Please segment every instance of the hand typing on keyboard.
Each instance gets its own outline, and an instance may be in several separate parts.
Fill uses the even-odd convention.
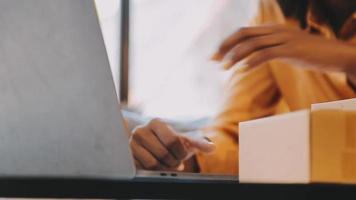
[[[131,135],[130,142],[131,147],[137,167],[142,169],[155,170],[182,170],[183,166],[182,163],[193,156],[196,152],[200,151],[206,153],[210,153],[215,149],[215,145],[207,138],[200,134],[179,134],[172,129],[168,124],[158,119],[154,119],[147,124],[136,128]]]

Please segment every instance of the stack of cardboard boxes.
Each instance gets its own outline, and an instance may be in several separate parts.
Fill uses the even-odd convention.
[[[356,183],[356,99],[350,99],[341,101],[317,104],[312,105],[311,110],[304,110],[287,114],[240,123],[240,152],[239,161],[240,169],[239,174],[240,182],[271,183]]]

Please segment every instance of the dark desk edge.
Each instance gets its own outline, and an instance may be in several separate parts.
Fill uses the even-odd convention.
[[[279,199],[314,199],[318,198],[329,199],[343,199],[350,198],[354,199],[356,196],[356,185],[318,184],[241,184],[229,181],[216,183],[198,182],[189,182],[185,181],[179,182],[162,182],[143,180],[120,181],[116,180],[84,179],[60,178],[7,178],[5,179],[0,179],[0,197],[51,198],[114,198],[118,199],[135,198],[164,198],[169,199],[176,198],[209,198],[236,197],[252,199],[270,198]]]

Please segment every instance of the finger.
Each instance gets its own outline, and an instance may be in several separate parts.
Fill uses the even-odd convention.
[[[161,163],[149,152],[143,147],[134,140],[131,141],[131,146],[135,159],[146,169],[153,170],[164,169],[165,167],[161,165]]]
[[[270,26],[265,26],[245,27],[240,29],[225,40],[222,43],[219,48],[217,53],[214,55],[212,59],[215,60],[221,61],[224,57],[226,53],[230,51],[236,44],[242,41],[251,37],[254,37],[266,35],[274,33],[279,30],[280,30],[281,26],[275,25],[272,26],[268,25]]]
[[[271,34],[269,35],[255,37],[245,40],[238,44],[234,48],[229,54],[231,54],[230,58],[227,58],[228,62],[224,65],[225,69],[228,69],[235,65],[236,63],[241,61],[241,60],[245,59],[253,53],[262,49],[285,44],[289,40],[287,34]]]
[[[176,170],[178,171],[182,171],[186,168],[185,167],[184,163],[181,163],[177,168]]]
[[[253,68],[258,66],[266,62],[277,58],[281,58],[288,57],[290,53],[288,52],[289,50],[290,49],[286,46],[288,45],[279,45],[281,46],[276,46],[268,48],[263,49],[256,52],[255,52],[247,62],[247,66],[248,64],[249,68]]]
[[[164,146],[174,155],[177,160],[181,160],[185,158],[188,154],[188,152],[186,148],[182,142],[179,138],[177,133],[165,123],[160,120],[156,119],[150,122],[149,126],[154,133]]]
[[[206,137],[198,137],[200,138],[195,137],[185,136],[181,136],[181,138],[187,142],[190,147],[195,148],[200,151],[206,153],[210,153],[214,151],[216,147],[214,143],[210,140],[205,138]]]
[[[158,160],[162,163],[167,166],[167,168],[175,167],[180,163],[166,148],[151,130],[147,128],[139,128],[135,130],[135,133],[133,137],[135,137],[136,141],[140,144],[148,151]]]
[[[144,169],[143,165],[136,159],[134,159],[135,164],[136,168],[140,169]]]

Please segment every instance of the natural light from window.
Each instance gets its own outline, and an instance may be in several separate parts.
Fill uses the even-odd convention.
[[[180,119],[194,119],[214,115],[221,106],[225,80],[229,73],[223,71],[220,65],[210,61],[209,59],[219,43],[228,35],[242,26],[247,24],[253,15],[257,0],[131,0],[130,38],[130,72],[129,105],[147,115],[156,117]]]

